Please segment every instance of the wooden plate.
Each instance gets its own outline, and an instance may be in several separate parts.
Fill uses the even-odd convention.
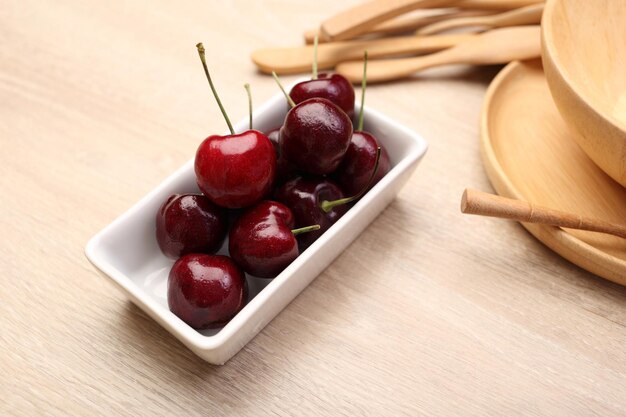
[[[512,62],[499,73],[488,89],[481,116],[481,150],[484,165],[491,183],[500,195],[522,199],[545,206],[619,223],[626,223],[626,189],[613,180],[595,165],[577,145],[560,115],[551,97],[540,61],[526,62]],[[593,273],[622,285],[626,285],[626,240],[602,234],[533,224],[522,224],[526,229],[542,242],[568,260]]]

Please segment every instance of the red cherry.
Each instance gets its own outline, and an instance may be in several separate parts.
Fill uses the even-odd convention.
[[[339,167],[333,175],[335,179],[345,193],[349,195],[357,194],[365,188],[370,187],[377,183],[390,169],[390,162],[389,157],[384,147],[378,142],[374,136],[367,132],[359,131],[355,131],[352,136],[348,149]],[[377,147],[381,148],[380,158],[378,168],[373,179],[371,177],[373,171],[376,164],[377,152]],[[368,183],[371,178],[371,185],[368,187]]]
[[[318,78],[301,82],[295,85],[291,90],[289,94],[295,103],[298,104],[311,98],[317,97],[326,99],[334,103],[346,113],[351,119],[354,115],[355,97],[355,92],[351,83],[343,76],[339,74],[334,74],[320,73]]]
[[[223,136],[215,135],[210,136],[203,141],[197,151],[195,161],[195,171],[199,188],[212,201],[218,205],[230,208],[239,208],[251,205],[260,200],[270,189],[273,183],[276,169],[276,157],[271,143],[265,135],[258,131],[252,129],[252,102],[248,84],[247,87],[250,111],[250,129],[240,134],[235,134],[231,123],[215,89],[206,64],[205,51],[201,42],[196,45],[208,82],[214,97],[227,124],[231,134]]]
[[[276,128],[267,132],[266,135],[271,142],[274,148],[276,156],[276,167],[275,184],[281,184],[297,175],[296,174],[297,170],[295,166],[291,163],[281,154],[280,149],[279,141],[280,135],[280,128]]]
[[[195,171],[199,188],[214,203],[224,207],[233,208],[239,208],[251,205],[259,201],[270,189],[273,183],[276,169],[276,160],[273,147],[269,139],[263,134],[255,130],[249,130],[242,133],[222,136],[216,135],[210,136],[202,142],[197,151],[195,161]]]
[[[353,130],[351,121],[344,111],[326,99],[320,98],[312,98],[297,105],[288,112],[280,132],[280,149],[285,158],[298,167],[300,171],[312,174],[321,175],[329,174],[337,168],[346,153]]]
[[[296,227],[302,227],[313,224],[319,225],[321,229],[297,236],[300,244],[300,250],[303,250],[316,240],[342,216],[347,212],[349,206],[339,205],[326,212],[320,207],[324,201],[336,201],[344,198],[344,194],[336,184],[326,179],[298,177],[287,182],[276,191],[275,198],[289,208],[293,212]]]
[[[227,229],[227,216],[224,209],[215,205],[205,196],[197,194],[186,194],[182,195],[172,195],[164,203],[159,210],[156,217],[156,237],[160,248],[165,255],[175,259],[185,254],[192,253],[213,253],[219,249],[225,237]]]
[[[257,277],[274,278],[299,255],[298,246],[294,234],[316,229],[315,226],[306,230],[292,230],[294,226],[294,218],[290,210],[282,204],[272,201],[263,201],[248,210],[234,223],[229,235],[229,251],[232,257],[246,272]]]
[[[239,268],[229,257],[217,255],[195,254],[188,254],[179,259],[173,266],[169,274],[168,283],[168,305],[172,312],[193,328],[200,329],[220,327],[229,321],[244,306],[247,295],[247,285],[244,274]]]
[[[364,62],[362,82],[362,93],[360,110],[358,120],[357,129],[353,134],[346,154],[341,164],[334,175],[344,191],[355,196],[354,199],[358,198],[383,177],[390,170],[390,162],[389,157],[384,147],[378,142],[374,136],[367,132],[363,132],[364,116],[364,106],[367,76],[367,67],[368,55],[366,50],[364,53]]]

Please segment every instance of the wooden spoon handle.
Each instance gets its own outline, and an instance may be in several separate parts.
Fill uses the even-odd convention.
[[[378,58],[396,55],[426,53],[438,51],[451,47],[469,39],[473,34],[458,34],[456,35],[449,35],[425,37],[410,36],[406,37],[397,37],[375,40],[340,42],[332,42],[319,45],[317,56],[318,69],[331,69],[340,61],[361,59],[366,49],[370,57]],[[260,49],[253,52],[251,57],[253,61],[262,72],[267,73],[275,71],[279,74],[289,74],[306,72],[311,69],[313,58],[313,46],[302,46],[290,48],[272,48]]]
[[[390,81],[407,77],[416,72],[432,67],[450,64],[464,64],[479,65],[507,63],[514,60],[523,60],[539,57],[541,52],[540,29],[537,25],[495,29],[473,36],[453,47],[433,54],[416,57],[381,60],[372,60],[368,63],[367,82],[372,83]],[[363,61],[350,61],[338,64],[335,70],[354,83],[361,82]]]
[[[414,10],[421,8],[442,7],[453,5],[462,0],[374,0],[359,5],[339,13],[322,22],[320,29],[320,33],[323,38],[327,40],[344,40],[352,38],[365,32],[379,23],[408,12]]]
[[[462,213],[479,215],[509,219],[527,223],[535,223],[567,228],[599,232],[614,235],[626,239],[626,226],[552,209],[538,206],[524,201],[507,198],[470,189],[466,189],[462,195],[461,209]]]
[[[494,15],[456,18],[437,22],[424,26],[415,33],[419,35],[430,35],[456,28],[465,27],[487,27],[489,28],[522,25],[535,24],[540,24],[544,6],[543,2],[538,4],[532,5]]]
[[[544,0],[464,0],[457,5],[457,6],[464,9],[496,10],[510,10],[538,3],[544,3]]]
[[[400,16],[383,22],[372,27],[365,32],[360,35],[376,35],[380,36],[387,35],[395,35],[413,31],[417,29],[446,19],[466,17],[481,16],[491,15],[495,12],[490,11],[474,10],[460,10],[452,8],[453,9],[441,9],[437,11],[432,10],[429,14],[420,13],[421,10],[416,13]],[[313,44],[316,34],[320,43],[326,42],[321,37],[319,29],[311,29],[304,32],[303,36],[306,44]]]

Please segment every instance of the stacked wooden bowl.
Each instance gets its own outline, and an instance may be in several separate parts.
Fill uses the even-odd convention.
[[[623,120],[626,101],[626,80],[621,67],[626,58],[626,8],[612,0],[548,0],[542,22],[542,61],[512,62],[498,75],[489,88],[482,115],[482,146],[483,158],[489,178],[499,194],[590,217],[623,224],[626,220],[625,166],[626,162],[626,131]],[[522,223],[529,231],[548,246],[574,263],[605,278],[626,286],[626,239],[590,232],[526,223]]]

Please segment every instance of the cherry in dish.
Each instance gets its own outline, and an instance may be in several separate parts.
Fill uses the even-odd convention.
[[[207,68],[204,48],[200,42],[197,46],[206,76],[214,96],[228,126],[231,134],[222,136],[218,135],[212,135],[206,138],[200,145],[196,153],[194,167],[199,188],[214,203],[227,208],[239,208],[249,206],[261,200],[270,190],[274,181],[276,166],[276,159],[274,150],[270,141],[263,133],[251,129],[239,134],[235,134],[234,130],[217,94]]]
[[[299,255],[298,246],[295,235],[319,229],[319,225],[313,225],[294,230],[294,218],[292,212],[283,204],[273,201],[262,201],[245,212],[234,224],[229,235],[229,252],[233,259],[246,272],[257,277],[274,278]]]
[[[173,265],[168,278],[168,304],[171,311],[181,319],[195,329],[202,329],[220,327],[229,321],[245,305],[247,294],[247,285],[244,273],[229,257],[218,255],[196,254],[187,254],[182,257]]]
[[[249,130],[243,133],[222,136],[216,135],[210,136],[202,142],[197,151],[194,164],[198,185],[201,191],[215,203],[221,206],[229,208],[239,208],[251,205],[263,198],[270,190],[274,180],[276,168],[276,160],[273,146],[267,137],[259,131]]]
[[[311,98],[293,107],[287,114],[283,125],[280,131],[280,150],[282,155],[302,172],[318,175],[324,175],[329,174],[336,170],[346,153],[353,131],[352,122],[345,112],[328,100],[321,98]]]
[[[291,163],[281,154],[280,149],[280,145],[279,141],[280,135],[280,127],[279,127],[266,132],[266,135],[270,140],[274,148],[276,156],[276,167],[275,184],[281,184],[293,177],[296,176],[297,170],[295,166]]]
[[[318,78],[301,82],[295,85],[291,90],[289,94],[295,103],[298,104],[311,98],[323,98],[332,102],[340,108],[351,118],[354,114],[355,93],[352,84],[343,76],[339,74],[334,74],[320,73]]]
[[[389,157],[384,147],[370,132],[363,131],[364,113],[364,103],[366,87],[367,61],[367,52],[364,53],[364,71],[362,85],[362,90],[361,103],[357,127],[352,136],[346,153],[340,165],[333,176],[344,192],[348,194],[355,194],[367,187],[376,184],[390,169],[390,162]],[[376,167],[376,160],[378,156],[378,148],[381,148],[378,167],[373,178],[372,173]]]
[[[214,253],[219,249],[226,235],[227,229],[227,215],[224,209],[215,205],[205,196],[198,194],[171,195],[163,204],[157,213],[156,220],[156,238],[161,251],[167,256],[174,259],[189,253]]]
[[[371,187],[383,178],[390,169],[390,162],[389,157],[385,149],[372,134],[364,131],[355,131],[352,136],[347,152],[341,164],[333,175],[334,178],[345,193],[350,194],[356,194],[365,187]],[[376,164],[377,150],[380,146],[381,150],[379,166],[373,179],[370,181],[372,173]]]
[[[317,178],[298,177],[287,182],[276,191],[275,198],[291,209],[295,218],[295,227],[303,227],[313,224],[319,225],[321,229],[297,236],[302,251],[316,240],[343,215],[347,212],[348,206],[341,204],[326,211],[321,208],[324,201],[337,201],[345,197],[341,189],[335,184],[327,179]]]
[[[351,119],[354,114],[355,91],[351,83],[343,76],[339,74],[317,73],[317,36],[314,45],[314,55],[312,73],[312,79],[298,83],[291,90],[289,94],[293,101],[297,104],[315,97],[327,99],[335,104],[345,112]]]

